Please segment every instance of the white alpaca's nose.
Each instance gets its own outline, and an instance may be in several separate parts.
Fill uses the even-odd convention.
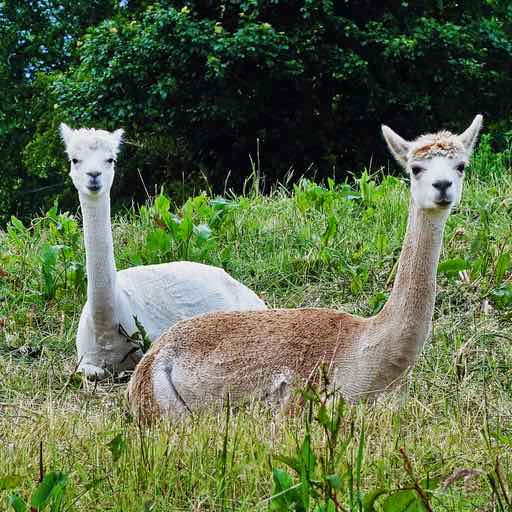
[[[438,190],[441,194],[442,195],[446,194],[447,189],[450,188],[453,183],[452,181],[446,180],[440,180],[433,183],[432,184],[433,187]]]
[[[89,183],[87,185],[88,190],[92,192],[98,192],[101,188],[101,183],[99,180],[100,175],[103,173],[95,171],[93,172],[87,172],[86,174],[90,179]]]

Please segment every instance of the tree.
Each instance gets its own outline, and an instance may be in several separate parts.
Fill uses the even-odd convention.
[[[67,68],[71,60],[74,41],[89,27],[112,15],[119,9],[114,0],[107,1],[95,0],[86,2],[65,0],[61,2],[32,0],[5,0],[0,2],[0,101],[0,160],[2,164],[2,182],[0,186],[0,222],[9,212],[24,211],[36,202],[28,190],[49,185],[45,180],[48,176],[55,182],[56,167],[27,167],[23,164],[22,157],[24,149],[35,137],[40,116],[40,99],[45,97],[46,91],[36,86],[37,78]],[[55,153],[52,160],[57,161]]]

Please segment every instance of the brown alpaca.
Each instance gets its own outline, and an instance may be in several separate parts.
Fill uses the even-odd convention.
[[[464,168],[468,163],[482,125],[482,116],[478,115],[467,130],[458,136],[445,131],[423,136],[409,143],[384,125],[381,129],[393,156],[410,172],[411,194],[408,224],[393,289],[387,302],[379,314],[370,318],[363,318],[330,309],[285,309],[245,312],[212,313],[177,323],[153,345],[136,368],[129,384],[128,394],[132,410],[143,419],[149,420],[157,416],[184,414],[223,399],[229,391],[233,403],[252,397],[279,404],[286,403],[293,382],[307,380],[322,362],[328,366],[331,381],[347,400],[373,398],[396,384],[404,373],[414,365],[429,334],[436,293],[436,274],[445,224],[452,207],[461,197]]]

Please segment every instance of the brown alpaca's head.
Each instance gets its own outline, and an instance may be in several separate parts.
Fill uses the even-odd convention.
[[[423,135],[413,141],[407,141],[401,137],[390,128],[383,124],[382,129],[383,135],[391,152],[399,164],[405,168],[410,175],[411,183],[411,194],[414,204],[421,209],[436,211],[448,211],[459,202],[462,194],[464,174],[464,170],[468,163],[477,140],[482,124],[482,115],[477,115],[469,127],[462,133],[458,135],[446,131],[442,131],[432,134]]]

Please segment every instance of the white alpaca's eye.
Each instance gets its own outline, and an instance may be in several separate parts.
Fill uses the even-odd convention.
[[[466,165],[465,163],[461,162],[455,167],[458,172],[462,174],[464,172]]]
[[[72,163],[76,165],[79,161],[78,159],[74,158],[70,160],[72,161]]]
[[[111,164],[115,162],[116,161],[112,158],[110,158],[105,161],[110,164]]]
[[[411,167],[411,171],[414,176],[418,176],[420,174],[425,170],[424,168],[420,166],[415,165]]]

